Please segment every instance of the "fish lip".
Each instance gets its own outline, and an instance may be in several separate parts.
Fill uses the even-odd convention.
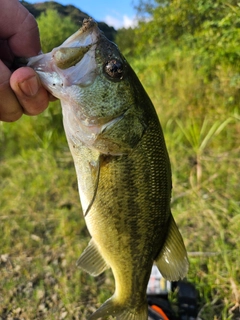
[[[98,27],[97,23],[93,18],[83,19],[82,27],[78,30],[72,35],[63,42],[63,43],[57,48],[66,46],[67,47],[74,47],[83,46],[92,45],[96,44],[101,33]],[[84,44],[84,40],[85,41],[88,34],[90,34],[94,33],[94,29],[96,31],[95,33],[96,41],[91,41],[93,42],[89,43]]]
[[[40,53],[39,55],[26,59],[25,62],[27,62],[27,66],[34,68],[35,71],[46,71],[46,63],[44,64],[37,64],[40,63],[42,58],[44,58],[48,55],[47,63],[48,61],[53,59],[54,61],[54,55],[57,50],[62,47],[74,48],[77,47],[89,47],[88,51],[95,45],[97,44],[101,32],[98,28],[97,26],[97,22],[92,18],[88,18],[87,20],[86,17],[83,21],[82,27],[72,35],[68,38],[59,46],[55,48],[53,48],[51,52],[45,54],[41,52]],[[96,39],[95,40],[91,39],[92,41],[91,43],[85,44],[84,41],[87,41],[86,38],[88,34],[92,32],[92,34],[95,27],[96,31],[94,35]],[[48,70],[51,71],[55,71],[52,69]]]
[[[82,29],[84,33],[86,31],[93,27],[96,27],[97,26],[97,22],[91,17],[87,18],[84,18],[83,20],[83,24]]]
[[[95,49],[99,40],[101,37],[102,33],[98,28],[96,21],[91,18],[85,20],[84,18],[82,27],[62,43],[59,47],[55,48],[49,53],[43,54],[30,58],[27,65],[35,70],[39,75],[44,86],[56,97],[62,99],[63,95],[62,92],[64,88],[74,85],[85,86],[91,85],[94,81],[97,75],[97,67],[95,59]],[[86,51],[76,65],[65,69],[62,69],[57,66],[55,59],[55,52],[62,48],[86,48]]]

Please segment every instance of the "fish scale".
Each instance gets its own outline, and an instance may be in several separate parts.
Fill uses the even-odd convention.
[[[188,269],[188,259],[183,241],[170,210],[171,190],[171,167],[160,123],[153,105],[133,70],[119,51],[117,47],[104,36],[93,19],[85,19],[82,27],[59,47],[46,54],[30,58],[28,65],[37,71],[43,84],[50,92],[61,100],[64,128],[76,169],[80,198],[86,223],[91,237],[90,242],[77,261],[79,267],[94,276],[101,274],[106,268],[111,268],[115,281],[115,292],[88,320],[94,320],[114,316],[118,320],[148,320],[146,290],[153,263],[155,263],[164,277],[172,282],[186,276]]]
[[[171,184],[165,171],[166,166],[162,165],[167,159],[159,143],[159,133],[150,127],[145,133],[142,139],[130,155],[117,158],[112,157],[112,161],[109,161],[106,166],[100,169],[100,178],[97,195],[93,207],[86,219],[89,226],[89,230],[96,242],[108,252],[108,264],[111,265],[115,278],[121,278],[117,282],[123,284],[125,288],[130,282],[135,282],[127,292],[125,299],[125,303],[132,300],[133,292],[144,292],[149,278],[149,271],[155,257],[160,250],[159,243],[162,243],[166,232],[166,225],[170,214],[168,196]],[[125,260],[131,261],[129,270],[117,268],[123,264]],[[101,235],[101,230],[105,231],[106,235],[115,233],[114,242],[111,241],[107,235],[104,239]],[[152,159],[155,165],[147,166],[145,171],[139,171],[148,161],[149,157]],[[101,215],[101,224],[98,217],[100,208],[105,208]],[[156,146],[149,151],[149,141]],[[126,233],[127,234],[126,245],[123,239]],[[135,296],[134,303],[135,305],[139,304]],[[125,252],[123,257],[118,254],[121,252]],[[156,163],[160,168],[156,171]],[[114,200],[118,197],[118,205]],[[142,267],[138,268],[140,260]],[[95,233],[100,236],[94,237]],[[141,295],[138,300],[142,301]],[[126,279],[126,274],[130,275]],[[112,182],[119,181],[117,184]],[[160,207],[162,212],[159,214]]]

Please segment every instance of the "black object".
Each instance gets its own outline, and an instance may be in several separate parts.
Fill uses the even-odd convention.
[[[174,283],[173,287],[177,290],[177,305],[173,308],[166,294],[162,295],[161,294],[155,295],[148,295],[148,319],[151,320],[197,320],[198,310],[198,293],[194,285],[186,281],[181,281]],[[176,315],[175,309],[179,310]]]
[[[179,281],[177,284],[178,294],[178,306],[179,320],[195,320],[197,319],[198,311],[198,293],[196,289],[192,283],[187,282],[183,281]]]

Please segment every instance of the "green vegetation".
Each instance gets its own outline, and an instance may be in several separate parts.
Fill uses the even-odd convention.
[[[240,227],[240,188],[239,179],[240,157],[240,108],[239,37],[240,7],[236,1],[201,1],[173,0],[169,2],[154,1],[154,5],[141,5],[140,15],[148,12],[151,18],[141,22],[136,29],[120,29],[115,40],[134,68],[154,103],[163,127],[172,165],[173,177],[173,189],[172,210],[183,235],[191,263],[188,279],[197,286],[200,296],[200,318],[219,320],[239,319],[240,287],[240,243],[238,238]],[[111,294],[114,286],[110,272],[95,279],[75,267],[75,262],[88,242],[88,234],[81,213],[74,169],[61,124],[61,114],[59,102],[55,102],[39,117],[24,117],[15,123],[0,123],[0,233],[1,237],[0,252],[0,319],[84,319]],[[51,12],[39,18],[42,40],[51,39],[44,28],[55,13]],[[63,34],[63,40],[68,34]]]
[[[62,18],[57,11],[50,9],[40,15],[38,19],[38,25],[41,32],[41,41],[42,49],[43,53],[51,51],[53,47],[54,48],[58,46],[62,43],[64,38],[68,38],[72,34],[80,27],[73,22],[70,17],[64,17],[64,23],[62,23]],[[55,28],[53,33],[52,27],[55,25],[59,27]]]
[[[26,2],[28,1],[20,0],[21,3],[33,14],[35,18],[39,19],[39,16],[47,13],[50,11],[54,11],[58,13],[58,16],[54,22],[55,23],[50,24],[50,21],[46,21],[49,26],[49,32],[55,33],[55,31],[58,36],[63,27],[61,22],[62,18],[67,18],[72,26],[73,22],[79,28],[81,25],[84,18],[88,18],[90,13],[85,13],[72,5],[63,5],[57,2],[53,1],[37,2],[33,4]],[[112,27],[103,22],[98,22],[100,28],[112,42],[116,34],[116,30]],[[69,27],[66,24],[64,27],[67,28]],[[60,23],[56,23],[60,20]],[[46,40],[44,37],[44,43]],[[58,26],[58,28],[53,27]],[[51,41],[54,37],[53,35]],[[65,37],[68,34],[66,33]],[[54,28],[54,32],[53,29]]]

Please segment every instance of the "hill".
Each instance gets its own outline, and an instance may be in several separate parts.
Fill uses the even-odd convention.
[[[41,2],[33,4],[31,4],[26,1],[21,1],[22,5],[24,5],[34,16],[36,19],[42,13],[49,9],[51,9],[56,10],[62,17],[70,16],[73,22],[77,24],[80,27],[84,18],[88,18],[89,16],[90,15],[84,12],[72,5],[65,5],[67,6],[62,5],[57,2],[53,1]],[[98,22],[99,27],[104,33],[109,40],[114,41],[117,32],[113,27],[109,26],[104,22]]]

